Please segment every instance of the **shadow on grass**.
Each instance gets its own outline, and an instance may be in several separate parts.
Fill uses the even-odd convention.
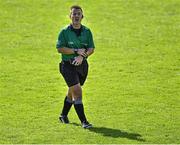
[[[143,142],[145,141],[140,134],[136,133],[130,133],[116,129],[109,128],[105,127],[94,127],[87,130],[89,130],[89,131],[97,133],[107,137],[120,138],[118,137],[123,138],[125,138],[133,140],[135,140]],[[71,124],[76,126],[80,126],[79,124],[75,123],[71,123]]]

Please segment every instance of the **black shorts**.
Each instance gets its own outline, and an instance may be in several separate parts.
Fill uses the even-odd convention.
[[[88,65],[87,60],[84,60],[81,65],[77,66],[72,65],[69,61],[63,61],[60,63],[59,64],[59,70],[63,77],[65,81],[68,86],[69,87],[70,87],[79,83],[80,83],[81,87],[83,85],[87,77],[88,71]]]

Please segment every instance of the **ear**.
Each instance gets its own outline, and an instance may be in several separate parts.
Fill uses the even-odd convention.
[[[84,17],[84,15],[82,15],[82,20]]]
[[[71,19],[72,10],[71,12],[70,10],[69,18]]]

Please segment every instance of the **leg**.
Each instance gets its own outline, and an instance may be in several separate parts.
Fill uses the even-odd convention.
[[[77,114],[82,124],[82,127],[85,128],[91,128],[92,126],[93,125],[89,123],[86,118],[84,111],[84,107],[82,101],[82,90],[79,82],[78,84],[73,86],[72,89],[73,87],[72,95],[74,99],[74,106]]]
[[[84,112],[84,108],[82,102],[82,90],[80,84],[79,83],[71,87],[72,89],[72,96],[74,100],[74,106],[77,114],[81,122],[86,121],[86,118]]]
[[[66,96],[64,100],[64,105],[61,113],[59,118],[61,122],[65,123],[69,123],[68,116],[67,118],[68,112],[69,112],[71,107],[73,103],[72,98],[72,89],[69,87],[72,86],[74,84],[76,84],[77,80],[75,69],[69,64],[66,63],[62,61],[59,65],[59,68],[60,72],[65,80],[69,88]]]
[[[67,95],[64,100],[64,105],[62,111],[62,112],[59,118],[61,122],[65,123],[69,123],[69,120],[67,116],[73,103],[72,98],[72,93],[70,88],[69,87]]]

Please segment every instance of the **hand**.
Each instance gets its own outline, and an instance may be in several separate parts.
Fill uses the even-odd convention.
[[[86,50],[87,49],[81,48],[83,49],[78,49],[77,54],[78,54],[84,57],[87,57]]]
[[[83,58],[82,56],[79,56],[75,57],[72,63],[73,65],[77,66],[82,64]]]

